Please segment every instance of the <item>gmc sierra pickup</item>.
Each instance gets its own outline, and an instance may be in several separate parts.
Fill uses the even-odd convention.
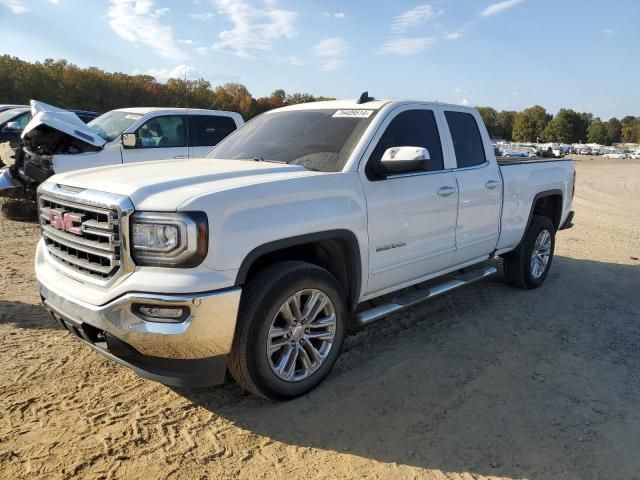
[[[326,378],[340,351],[348,327],[363,324],[496,273],[494,257],[502,257],[505,281],[520,289],[533,289],[543,284],[552,263],[556,232],[571,225],[575,175],[572,161],[511,161],[499,165],[480,115],[473,108],[415,101],[373,100],[365,94],[357,100],[313,103],[286,107],[261,114],[225,139],[203,159],[110,166],[56,175],[41,185],[38,197],[42,236],[37,248],[36,273],[43,302],[60,324],[102,354],[136,371],[139,375],[174,386],[202,386],[222,383],[228,371],[247,390],[272,399],[289,399],[306,393]]]

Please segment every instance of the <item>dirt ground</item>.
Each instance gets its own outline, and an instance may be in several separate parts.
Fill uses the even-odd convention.
[[[545,286],[535,291],[520,291],[504,285],[500,275],[376,323],[349,337],[342,357],[327,381],[312,393],[289,403],[275,404],[245,394],[235,384],[199,391],[176,390],[143,379],[105,360],[58,327],[39,304],[33,273],[33,252],[38,236],[38,226],[2,220],[0,226],[0,479],[117,479],[317,478],[422,479],[539,478],[552,479],[628,479],[640,477],[640,205],[640,161],[579,160],[575,228],[558,234],[556,257]]]

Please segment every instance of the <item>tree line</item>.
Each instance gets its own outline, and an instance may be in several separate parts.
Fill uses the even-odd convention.
[[[95,67],[81,68],[64,60],[47,59],[43,62],[29,62],[7,55],[1,55],[0,63],[0,103],[25,104],[31,99],[37,99],[60,107],[84,109],[104,112],[121,107],[142,106],[191,107],[237,111],[247,119],[269,110],[287,105],[329,99],[305,93],[287,94],[283,89],[275,90],[270,96],[254,98],[244,85],[237,83],[229,83],[213,87],[209,81],[202,79],[193,80],[171,79],[164,83],[158,82],[153,76],[106,72]],[[523,142],[595,143],[608,145],[620,142],[640,143],[640,117],[628,116],[620,120],[612,118],[605,122],[589,113],[580,113],[570,109],[561,109],[554,117],[542,107],[537,105],[520,111],[497,111],[491,107],[478,107],[492,138]]]
[[[268,97],[254,98],[244,85],[237,83],[229,83],[213,87],[209,81],[202,79],[192,80],[170,79],[165,83],[158,82],[153,76],[106,72],[95,67],[81,68],[64,60],[47,59],[43,62],[29,62],[7,55],[1,55],[0,60],[0,104],[27,104],[31,98],[64,108],[71,108],[105,112],[116,108],[153,106],[201,108],[237,111],[247,120],[265,111],[288,105],[329,99],[315,96],[308,93],[287,94],[284,90],[276,90]]]
[[[620,120],[614,117],[605,122],[589,113],[580,113],[570,109],[563,108],[554,116],[548,113],[543,107],[537,105],[518,112],[512,111],[497,111],[491,107],[477,107],[492,138],[521,142],[552,142],[572,144],[577,143],[595,143],[603,145],[611,145],[615,143],[640,143],[640,117],[627,116]]]

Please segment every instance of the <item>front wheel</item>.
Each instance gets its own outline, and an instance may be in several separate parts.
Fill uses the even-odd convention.
[[[552,263],[555,245],[555,228],[553,223],[546,217],[534,215],[530,225],[521,243],[517,249],[504,256],[504,272],[505,280],[510,284],[518,288],[527,289],[537,288],[544,282]]]
[[[228,362],[230,372],[236,381],[246,389],[260,396],[274,400],[287,400],[304,394],[314,388],[327,376],[338,357],[345,335],[347,319],[347,311],[341,287],[329,272],[315,265],[304,262],[290,261],[272,265],[261,272],[248,283],[244,292],[238,319],[239,323]]]

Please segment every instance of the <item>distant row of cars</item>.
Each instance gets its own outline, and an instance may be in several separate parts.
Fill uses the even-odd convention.
[[[562,158],[570,154],[603,156],[612,159],[640,159],[640,151],[623,150],[614,149],[610,147],[593,147],[586,145],[582,146],[564,145],[542,145],[538,146],[506,143],[495,143],[494,150],[496,156],[507,158]]]

